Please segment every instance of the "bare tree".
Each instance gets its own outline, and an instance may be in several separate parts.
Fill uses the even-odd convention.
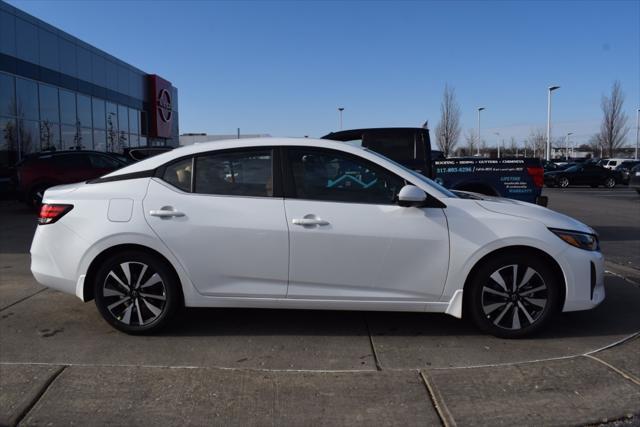
[[[460,118],[461,112],[455,96],[455,89],[451,88],[447,85],[445,85],[441,107],[441,116],[440,121],[436,127],[435,132],[437,145],[446,157],[453,152],[457,144],[461,132],[460,123]]]
[[[478,136],[475,130],[474,129],[470,129],[465,133],[466,150],[468,154],[469,155],[473,155],[478,145]]]
[[[620,82],[616,80],[612,85],[610,97],[603,95],[601,102],[601,106],[603,113],[603,118],[599,133],[595,135],[595,140],[606,150],[606,154],[610,156],[614,156],[616,150],[622,147],[624,144],[626,136],[629,130],[627,123],[628,118],[623,110],[623,106],[625,97],[621,87]]]
[[[539,128],[531,131],[529,136],[525,142],[526,147],[531,151],[533,157],[540,157],[540,158],[544,155],[546,148],[546,137],[545,132]]]

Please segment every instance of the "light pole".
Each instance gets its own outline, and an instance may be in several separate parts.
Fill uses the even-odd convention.
[[[640,108],[638,108],[637,116],[636,121],[636,160],[638,160],[638,142],[640,139]]]
[[[547,133],[547,141],[546,160],[550,162],[551,140],[551,92],[560,88],[560,86],[550,86],[548,89],[548,110]]]
[[[494,133],[497,137],[496,141],[497,147],[497,158],[500,158],[500,133],[498,132],[494,132]]]
[[[480,112],[486,109],[484,108],[486,107],[480,107],[477,109],[478,113],[478,140],[477,155],[480,156],[480,148],[481,136],[480,130],[481,132],[480,117]]]
[[[343,115],[344,107],[338,107],[339,115],[339,129],[342,130],[343,128]]]
[[[565,144],[565,158],[568,162],[569,156],[569,136],[573,134],[572,132],[568,132],[566,137]]]

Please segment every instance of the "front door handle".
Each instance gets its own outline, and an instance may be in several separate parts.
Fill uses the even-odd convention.
[[[164,207],[158,210],[151,210],[149,211],[149,215],[162,218],[178,217],[182,217],[186,215],[182,212],[174,210],[172,207]]]
[[[322,226],[329,225],[329,222],[325,220],[318,218],[310,218],[304,217],[306,218],[296,218],[291,221],[295,225],[309,226],[314,225],[318,225]]]

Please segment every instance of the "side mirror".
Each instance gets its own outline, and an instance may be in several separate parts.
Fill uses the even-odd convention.
[[[427,199],[427,194],[421,189],[413,185],[404,185],[398,194],[398,205],[405,207],[418,206],[424,205]]]

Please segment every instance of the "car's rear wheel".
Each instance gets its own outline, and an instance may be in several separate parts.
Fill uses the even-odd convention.
[[[569,186],[569,179],[566,177],[561,177],[558,181],[558,185],[563,188],[565,188]]]
[[[468,289],[467,309],[477,326],[484,331],[499,337],[508,338],[516,338],[539,331],[559,311],[561,283],[550,267],[543,259],[519,254],[499,255],[483,264],[477,271]]]
[[[607,177],[604,183],[605,187],[610,188],[614,188],[616,184],[616,182],[615,178],[611,177]]]
[[[147,253],[135,251],[127,251],[115,255],[105,260],[97,272],[94,287],[94,293],[96,305],[103,318],[115,328],[130,334],[138,334],[154,332],[165,326],[173,316],[179,304],[180,295],[176,278],[170,268],[161,260]]]

